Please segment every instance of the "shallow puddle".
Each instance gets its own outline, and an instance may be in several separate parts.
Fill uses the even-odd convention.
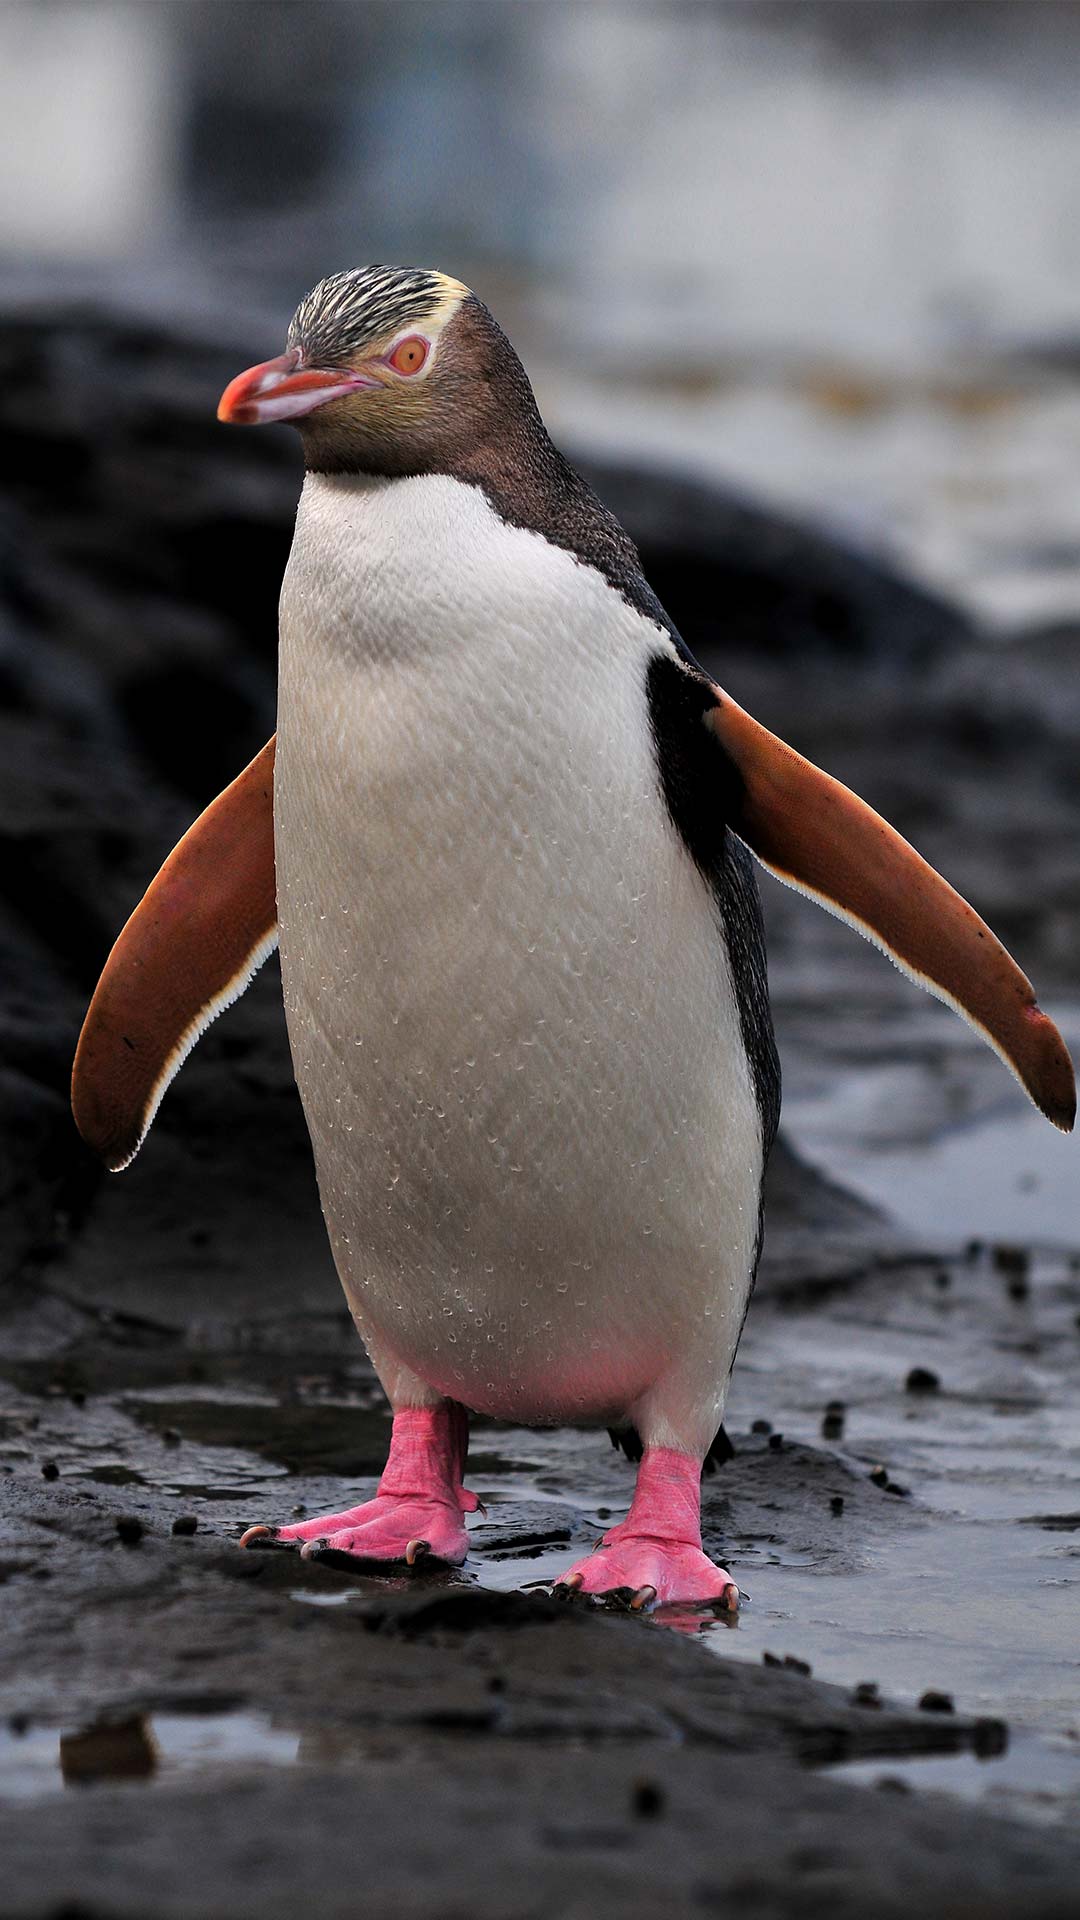
[[[830,1777],[885,1790],[923,1790],[938,1791],[1047,1824],[1074,1822],[1080,1815],[1080,1742],[1042,1741],[1030,1736],[1011,1740],[1003,1753],[982,1758],[970,1751],[900,1760],[846,1762],[825,1769]]]
[[[1007,1081],[991,1110],[942,1127],[932,1068],[920,1060],[920,1051],[939,1045],[947,1057],[971,1042],[933,1009],[915,1008],[895,1021],[896,1056],[879,1064],[863,1059],[856,1072],[796,1070],[784,1092],[784,1129],[794,1144],[813,1164],[852,1191],[883,1208],[899,1225],[929,1244],[953,1246],[970,1237],[1080,1247],[1080,1172],[1076,1138],[1056,1132],[1020,1093],[1010,1093]],[[1056,1001],[1045,1009],[1058,1024],[1075,1060],[1080,1057],[1080,1006]]]
[[[274,1727],[266,1716],[241,1710],[207,1714],[157,1714],[101,1723],[75,1730],[31,1724],[21,1731],[12,1727],[0,1728],[0,1799],[30,1799],[98,1784],[171,1779],[180,1774],[238,1765],[293,1765],[300,1757],[300,1736]]]

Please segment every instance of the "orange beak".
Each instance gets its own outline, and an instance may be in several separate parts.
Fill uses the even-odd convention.
[[[228,424],[251,425],[299,418],[337,398],[379,384],[375,378],[349,369],[306,369],[302,367],[300,349],[291,349],[287,353],[250,368],[233,379],[224,391],[217,410],[217,419]]]

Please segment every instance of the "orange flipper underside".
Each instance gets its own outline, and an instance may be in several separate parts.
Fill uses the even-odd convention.
[[[113,1171],[126,1166],[139,1149],[169,1082],[208,1023],[240,993],[276,943],[273,793],[274,737],[239,776],[205,811],[172,852],[116,941],[94,995],[81,1032],[73,1069],[72,1106],[79,1132]]]
[[[1037,1006],[1031,984],[981,918],[888,823],[843,785],[811,764],[754,720],[718,688],[718,703],[705,717],[740,776],[729,824],[767,868],[845,919],[885,950],[906,974],[953,1007],[993,1046],[1043,1113],[1064,1132],[1072,1128],[1076,1104],[1073,1064],[1058,1029]]]

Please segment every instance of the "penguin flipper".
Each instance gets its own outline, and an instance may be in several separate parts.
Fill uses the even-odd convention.
[[[82,1027],[72,1072],[72,1107],[78,1131],[112,1171],[122,1170],[137,1154],[168,1085],[208,1024],[241,993],[277,943],[273,810],[274,736],[235,781],[201,814],[170,855],[113,945]]]
[[[903,973],[957,1011],[998,1053],[1039,1109],[1063,1132],[1072,1130],[1077,1099],[1072,1061],[1057,1027],[1039,1008],[1030,982],[972,907],[872,808],[753,719],[716,686],[715,701],[703,716],[728,761],[727,821],[731,828],[774,875],[817,901],[885,951]]]

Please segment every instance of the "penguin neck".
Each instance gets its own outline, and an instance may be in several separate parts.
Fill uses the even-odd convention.
[[[458,313],[440,351],[440,377],[443,384],[442,428],[429,431],[422,446],[409,447],[403,438],[322,438],[316,413],[303,441],[307,471],[388,480],[441,476],[480,490],[497,516],[509,526],[536,533],[600,573],[628,603],[663,630],[673,632],[671,623],[642,576],[640,557],[631,538],[554,445],[544,425],[527,376],[511,344],[483,304],[471,295]]]

